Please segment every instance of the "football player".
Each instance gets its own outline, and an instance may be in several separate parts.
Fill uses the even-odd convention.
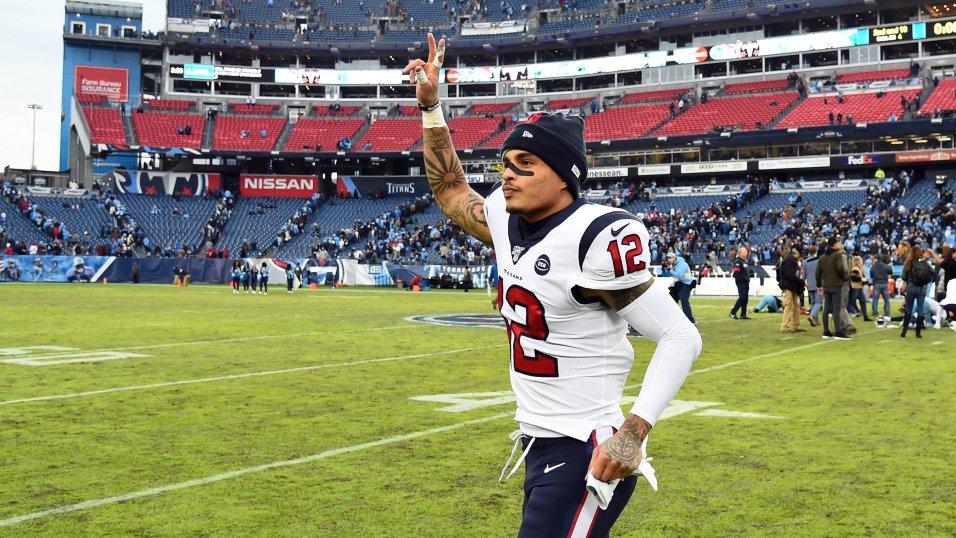
[[[606,536],[632,494],[644,453],[642,447],[651,428],[679,389],[701,349],[700,333],[670,298],[665,283],[656,281],[649,270],[648,232],[642,222],[626,211],[586,203],[578,199],[579,183],[588,176],[582,118],[537,113],[514,127],[502,146],[503,178],[485,199],[469,186],[441,110],[438,76],[445,55],[445,43],[428,34],[429,58],[411,60],[404,71],[416,85],[416,95],[423,113],[425,167],[430,185],[443,212],[470,234],[496,249],[498,265],[497,305],[505,321],[510,347],[510,377],[517,401],[516,417],[524,450],[516,465],[526,464],[522,521],[518,536]],[[619,403],[633,362],[633,349],[627,338],[628,324],[657,344],[636,403],[625,418]]]

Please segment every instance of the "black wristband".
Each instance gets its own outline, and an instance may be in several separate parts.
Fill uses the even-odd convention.
[[[418,106],[421,111],[426,112],[430,112],[435,110],[439,108],[440,104],[440,101],[437,101],[437,102],[431,105],[426,106],[419,104]]]

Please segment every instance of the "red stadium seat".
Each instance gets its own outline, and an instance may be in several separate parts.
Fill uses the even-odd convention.
[[[216,121],[214,137],[214,149],[222,150],[270,151],[274,148],[275,144],[285,125],[286,119],[274,117],[246,117],[219,115]],[[241,133],[244,131],[248,132],[248,137],[242,138]],[[262,137],[261,132],[264,128],[266,136]]]
[[[153,99],[151,100],[144,100],[144,102],[150,110],[163,111],[188,111],[195,103],[195,101],[166,99]]]
[[[98,108],[84,107],[83,112],[91,132],[91,142],[96,143],[126,146],[128,144],[120,112],[116,109],[112,108]]]
[[[516,101],[511,103],[477,104],[473,105],[470,113],[483,115],[486,114],[502,114],[509,111],[517,105]]]
[[[774,80],[750,82],[733,84],[727,84],[724,89],[724,95],[734,95],[765,92],[778,92],[787,90],[789,87],[789,82],[785,79]]]
[[[180,114],[157,112],[137,112],[132,114],[133,121],[139,144],[143,146],[175,147],[201,148],[205,121],[204,115],[194,114]],[[178,127],[191,126],[191,134],[178,135]]]
[[[456,149],[473,149],[482,141],[486,139],[496,131],[501,122],[502,118],[498,117],[484,118],[486,117],[457,117],[447,122],[451,133],[452,143]],[[510,124],[510,119],[505,123]]]
[[[787,109],[800,96],[796,92],[759,94],[711,99],[705,103],[694,106],[663,127],[657,135],[674,136],[711,133],[716,127],[745,131],[757,130],[757,123],[766,126]]]
[[[869,123],[888,122],[890,114],[896,114],[901,121],[904,117],[900,98],[904,96],[910,99],[921,92],[917,89],[887,91],[883,97],[878,97],[876,92],[844,95],[844,101],[841,105],[835,96],[827,96],[825,105],[823,96],[810,97],[801,103],[775,126],[781,129],[793,127],[820,126],[829,124],[829,113],[842,113],[845,122],[848,115],[852,116],[854,123]]]
[[[634,93],[625,95],[616,103],[620,105],[664,101],[674,101],[686,94],[690,90],[687,88],[682,88],[678,89],[662,90],[657,91]]]
[[[670,118],[669,105],[659,103],[638,106],[609,108],[602,112],[587,116],[585,123],[585,141],[590,142],[605,140],[623,140],[640,138],[665,121]]]
[[[278,104],[257,104],[235,103],[229,103],[228,108],[233,112],[238,114],[259,115],[271,115],[280,108]]]
[[[352,151],[399,151],[410,150],[412,146],[422,138],[422,127],[421,120],[417,118],[409,119],[383,118],[375,121],[359,141],[353,140]],[[361,145],[370,143],[372,147],[368,150],[360,150]]]
[[[284,151],[293,152],[316,152],[316,144],[321,145],[321,151],[335,151],[337,142],[346,137],[354,138],[355,134],[360,130],[364,123],[363,119],[319,119],[301,118],[295,125],[286,143]],[[312,149],[305,149],[307,145]]]
[[[842,84],[845,83],[861,83],[885,80],[893,80],[910,78],[910,69],[906,68],[889,70],[879,71],[871,71],[852,73],[842,73],[837,75],[837,82]]]
[[[956,78],[943,79],[919,109],[925,115],[931,115],[938,108],[941,112],[946,111],[952,111],[956,110]]]

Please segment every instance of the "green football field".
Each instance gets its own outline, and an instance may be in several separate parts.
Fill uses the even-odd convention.
[[[233,295],[227,286],[1,284],[0,303],[0,536],[37,536],[513,537],[520,519],[522,471],[504,483],[497,478],[513,446],[507,435],[515,429],[504,331],[496,326],[440,325],[411,319],[416,316],[494,313],[484,290],[413,293],[393,289],[276,290],[269,295]],[[727,318],[732,299],[693,299],[705,348],[679,395],[652,432],[649,446],[661,487],[655,494],[642,479],[613,536],[778,536],[956,536],[956,331],[927,329],[920,340],[859,322],[860,334],[850,342],[821,340],[819,328],[795,335],[780,335],[778,314],[755,314],[750,322]],[[633,340],[637,357],[626,396],[635,397],[653,346],[639,337]]]

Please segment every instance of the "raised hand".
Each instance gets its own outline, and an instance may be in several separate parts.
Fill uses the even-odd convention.
[[[439,72],[445,58],[445,42],[444,37],[436,43],[433,33],[428,33],[429,52],[427,60],[417,59],[411,60],[402,73],[409,75],[410,81],[416,85],[416,96],[420,105],[425,106],[431,106],[439,101]]]

